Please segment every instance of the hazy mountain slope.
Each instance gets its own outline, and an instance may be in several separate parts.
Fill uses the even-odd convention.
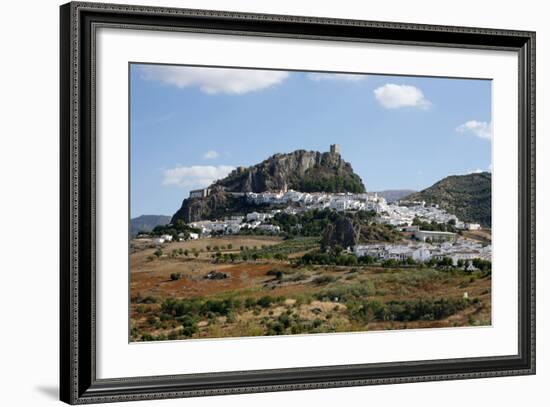
[[[130,232],[132,236],[135,236],[138,232],[142,231],[147,232],[152,230],[156,226],[160,225],[164,225],[170,223],[171,217],[163,215],[143,215],[138,217],[130,219]]]
[[[417,191],[408,189],[398,189],[394,190],[389,190],[377,191],[376,193],[380,196],[384,198],[388,203],[394,202],[414,193],[418,192]]]
[[[491,173],[486,172],[455,176],[450,176],[445,178],[425,190],[409,195],[403,199],[414,201],[424,201],[438,204],[450,213],[454,214],[461,220],[468,222],[476,222],[488,227],[491,225]]]

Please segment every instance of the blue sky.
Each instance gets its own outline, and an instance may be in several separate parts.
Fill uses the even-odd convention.
[[[491,80],[478,80],[372,75],[357,75],[132,64],[130,87],[131,217],[147,214],[173,214],[191,189],[203,187],[224,176],[234,167],[253,165],[276,153],[290,152],[298,149],[328,151],[330,144],[340,143],[342,156],[361,177],[368,191],[391,189],[422,189],[449,175],[491,170]]]

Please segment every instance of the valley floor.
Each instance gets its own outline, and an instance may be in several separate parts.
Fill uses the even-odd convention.
[[[417,266],[388,268],[373,266],[330,266],[297,264],[294,260],[319,247],[316,238],[305,238],[284,241],[277,237],[259,236],[226,236],[183,242],[166,243],[160,250],[133,242],[130,258],[131,318],[130,341],[170,340],[196,338],[213,338],[420,328],[479,326],[491,324],[491,276],[477,271],[443,270]],[[243,252],[258,253],[284,254],[284,260],[276,260],[277,255],[267,259],[231,260],[230,254]]]

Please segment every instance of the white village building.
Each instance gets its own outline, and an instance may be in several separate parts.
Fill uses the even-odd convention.
[[[451,232],[435,231],[430,231],[418,230],[414,232],[414,237],[421,241],[425,241],[429,240],[434,242],[452,241],[456,239],[456,234]]]

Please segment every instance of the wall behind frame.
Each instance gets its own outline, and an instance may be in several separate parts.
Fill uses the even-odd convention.
[[[58,380],[58,171],[59,167],[58,138],[58,37],[59,33],[58,6],[63,2],[52,0],[34,0],[23,2],[8,2],[3,7],[3,15],[8,16],[0,26],[2,42],[2,63],[0,67],[0,105],[3,111],[0,125],[1,233],[1,276],[0,309],[2,333],[0,343],[1,376],[3,384],[0,399],[2,405],[59,405],[57,392]],[[550,336],[547,311],[550,307],[550,297],[542,295],[542,287],[548,286],[550,279],[543,272],[550,266],[543,249],[550,246],[550,240],[546,233],[538,233],[538,268],[537,333],[538,351],[536,376],[368,387],[216,397],[185,400],[186,406],[266,406],[299,405],[332,406],[342,404],[373,404],[421,406],[465,406],[488,405],[513,406],[525,404],[540,405],[550,378],[550,351],[543,345]],[[382,2],[291,0],[231,0],[145,1],[127,0],[131,4],[214,9],[266,13],[303,15],[434,24],[476,26],[537,31],[537,111],[543,112],[549,109],[550,80],[543,73],[550,71],[550,29],[546,23],[543,1],[527,0],[522,2],[465,0],[459,3],[397,0]],[[537,195],[538,231],[550,229],[550,216],[542,210],[550,204],[550,188],[539,181]],[[538,180],[545,179],[550,172],[550,163],[539,158],[550,155],[550,141],[539,135],[537,142]],[[181,406],[182,400],[124,403],[128,406]],[[537,133],[541,135],[550,132],[550,120],[539,113]]]

